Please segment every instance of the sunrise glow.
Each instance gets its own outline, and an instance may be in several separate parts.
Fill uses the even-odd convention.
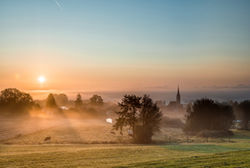
[[[44,76],[40,76],[37,78],[38,82],[42,84],[42,83],[46,82],[46,78]]]

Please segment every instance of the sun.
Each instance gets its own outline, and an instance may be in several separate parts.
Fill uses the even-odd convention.
[[[45,82],[46,80],[47,79],[43,76],[39,76],[37,79],[40,84],[41,82],[41,84]]]

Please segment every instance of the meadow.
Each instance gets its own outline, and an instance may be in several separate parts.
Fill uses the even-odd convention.
[[[112,125],[102,120],[86,120],[62,119],[52,123],[51,119],[42,121],[34,120],[26,121],[26,124],[31,123],[34,125],[16,125],[16,129],[9,123],[13,127],[10,129],[6,126],[0,128],[2,133],[6,132],[4,129],[14,130],[16,135],[12,137],[4,137],[5,133],[1,136],[0,147],[0,167],[3,168],[27,167],[31,168],[44,167],[60,167],[64,168],[77,167],[101,167],[105,168],[112,167],[201,167],[250,167],[250,131],[245,131],[233,130],[235,135],[229,139],[225,138],[207,140],[196,137],[189,137],[189,140],[182,134],[180,129],[165,128],[154,137],[156,144],[146,145],[130,144],[129,137],[111,133]],[[21,134],[17,131],[24,127],[29,127],[24,129],[26,132]],[[46,141],[43,139],[50,136],[52,140]]]
[[[199,144],[159,145],[117,145],[103,144],[93,145],[89,144],[85,145],[84,144],[78,145],[54,145],[0,145],[1,152],[0,155],[0,167],[35,167],[103,167],[243,167],[250,167],[250,145],[248,148],[238,147],[233,144]]]

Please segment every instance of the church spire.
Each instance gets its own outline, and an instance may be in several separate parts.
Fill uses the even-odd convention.
[[[178,86],[176,98],[176,103],[179,104],[181,103],[181,98],[179,88],[179,84]]]

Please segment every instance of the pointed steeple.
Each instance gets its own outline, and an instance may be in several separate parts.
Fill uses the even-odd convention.
[[[181,98],[179,88],[179,84],[178,86],[176,98],[176,103],[179,104],[181,103]]]

